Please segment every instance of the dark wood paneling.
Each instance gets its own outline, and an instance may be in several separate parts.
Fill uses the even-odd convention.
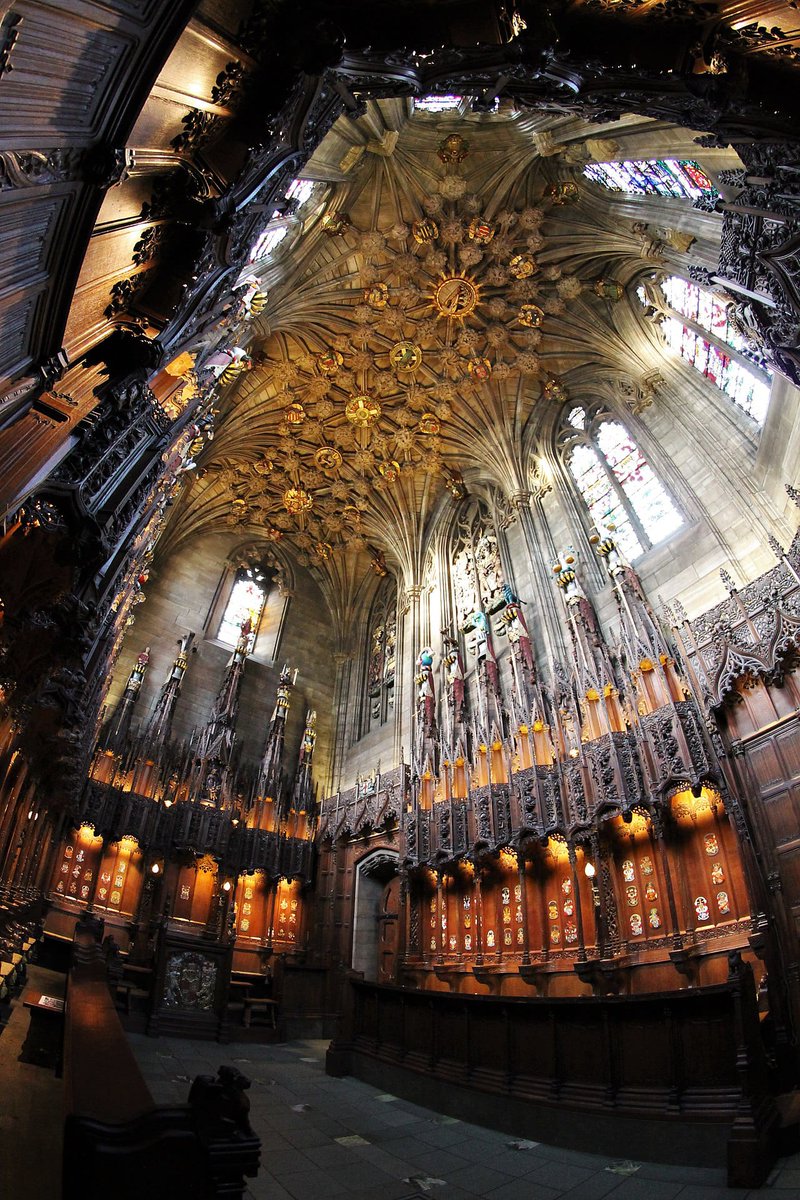
[[[384,1063],[393,1062],[436,1081],[464,1084],[496,1096],[547,1104],[558,1109],[679,1123],[689,1119],[729,1126],[736,1149],[730,1157],[731,1178],[763,1178],[766,1160],[762,1156],[777,1116],[767,1091],[764,1053],[759,1034],[752,971],[740,962],[725,985],[640,997],[591,997],[524,1000],[415,991],[353,981],[353,1027],[332,1045],[328,1068],[335,1074],[364,1055]],[[742,1113],[749,1130],[742,1160]],[[751,1155],[750,1167],[741,1165]]]

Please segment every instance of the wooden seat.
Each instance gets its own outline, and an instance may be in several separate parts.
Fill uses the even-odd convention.
[[[252,997],[248,996],[244,998],[243,1011],[243,1025],[246,1029],[251,1027],[253,1013],[262,1012],[266,1014],[270,1026],[274,1031],[277,1027],[276,1018],[278,1004],[276,1000],[264,997]]]

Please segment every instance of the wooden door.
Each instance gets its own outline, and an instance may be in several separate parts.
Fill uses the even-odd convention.
[[[399,900],[400,880],[396,875],[384,888],[381,900],[378,922],[379,926],[378,949],[378,983],[395,983],[395,975],[398,945],[399,921]]]

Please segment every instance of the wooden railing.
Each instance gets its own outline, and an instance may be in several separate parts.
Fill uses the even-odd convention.
[[[119,1200],[173,1200],[183,1196],[198,1200],[236,1200],[244,1194],[244,1177],[257,1175],[261,1143],[249,1124],[248,1079],[233,1067],[221,1066],[217,1076],[196,1076],[186,1105],[156,1106],[137,1064],[112,1001],[97,930],[78,927],[68,989],[64,1042],[65,1120],[63,1168],[63,1200],[100,1200],[112,1195]]]
[[[354,1074],[374,1082],[379,1078],[371,1063],[392,1064],[380,1083],[429,1105],[535,1139],[633,1157],[678,1162],[727,1163],[730,1185],[756,1187],[764,1180],[775,1155],[778,1119],[761,1042],[751,968],[733,953],[728,983],[707,988],[643,996],[515,999],[406,989],[351,980],[351,1004],[340,1035],[329,1048],[327,1069],[331,1075]],[[502,1103],[482,1101],[475,1092],[504,1098]],[[413,1076],[425,1075],[424,1088]]]

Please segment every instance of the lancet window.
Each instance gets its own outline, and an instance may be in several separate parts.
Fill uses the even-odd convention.
[[[256,565],[238,568],[235,574],[232,588],[218,627],[217,638],[228,645],[237,646],[244,627],[249,638],[249,650],[253,647],[263,612],[268,590],[268,576],[262,567]]]
[[[288,228],[284,225],[270,226],[258,237],[250,252],[250,262],[269,257],[288,234]]]
[[[645,306],[654,304],[661,313],[661,327],[667,344],[719,389],[758,424],[762,425],[766,417],[770,395],[771,375],[769,371],[747,365],[746,359],[755,357],[749,343],[731,317],[731,306],[712,292],[677,276],[670,276],[661,282],[657,289],[639,288],[637,294]]]
[[[712,182],[696,161],[668,158],[666,159],[632,160],[588,164],[583,171],[585,177],[609,190],[633,194],[658,195],[668,197],[696,199],[703,196],[716,195],[716,190]]]
[[[378,595],[373,607],[368,645],[367,674],[367,718],[365,724],[365,732],[385,723],[393,714],[395,679],[397,623],[396,588],[393,581],[387,580]]]
[[[576,405],[567,415],[561,437],[565,463],[597,529],[614,525],[616,542],[628,559],[633,560],[674,533],[683,524],[683,518],[626,427],[611,415],[599,408],[592,411]]]

